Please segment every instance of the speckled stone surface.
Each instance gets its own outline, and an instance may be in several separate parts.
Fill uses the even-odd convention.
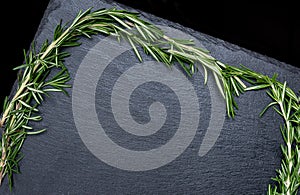
[[[112,60],[96,79],[96,84],[93,89],[94,95],[89,93],[89,87],[95,83],[88,83],[93,72],[87,73],[86,78],[87,84],[73,89],[67,89],[69,97],[59,93],[54,94],[43,102],[39,109],[44,118],[42,122],[32,124],[35,129],[47,128],[47,132],[37,136],[29,136],[23,146],[22,152],[25,156],[20,165],[22,174],[15,175],[13,191],[9,191],[6,178],[0,189],[0,194],[261,194],[265,193],[272,177],[276,176],[275,169],[280,167],[281,154],[279,146],[282,141],[279,129],[281,118],[273,111],[268,111],[262,119],[258,116],[263,107],[270,101],[264,91],[250,92],[236,99],[240,107],[234,120],[224,117],[222,100],[212,96],[213,90],[203,85],[203,77],[199,72],[194,78],[183,80],[192,84],[198,107],[188,109],[198,108],[190,115],[194,120],[186,119],[180,95],[166,84],[160,84],[159,81],[177,83],[180,90],[184,87],[179,78],[174,77],[174,81],[163,78],[144,83],[135,88],[128,103],[131,118],[121,117],[120,121],[128,125],[128,120],[133,120],[141,126],[145,125],[151,120],[151,116],[158,115],[157,120],[166,119],[160,130],[150,135],[139,135],[136,128],[134,133],[122,132],[122,126],[117,122],[111,110],[115,100],[111,101],[113,87],[118,84],[118,79],[121,75],[139,64],[132,50],[127,50]],[[196,40],[201,45],[210,51],[213,56],[223,62],[233,65],[243,64],[254,70],[271,76],[275,73],[279,73],[279,80],[286,81],[292,89],[299,92],[300,70],[292,66],[182,26],[146,13],[141,13],[143,18],[156,24],[180,31]],[[38,47],[46,39],[51,39],[56,25],[62,18],[64,22],[72,20],[79,11],[91,7],[95,9],[116,7],[133,11],[133,9],[111,1],[101,1],[93,0],[81,1],[51,0],[35,38]],[[89,40],[83,37],[81,47],[67,49],[72,55],[65,62],[69,69],[72,78],[69,84],[86,77],[80,76],[85,64],[101,63],[111,57],[106,47],[98,44],[106,38],[100,35]],[[90,107],[96,111],[98,120],[107,136],[97,144],[97,131],[93,140],[84,139],[85,134],[79,126],[85,122],[90,113],[85,109]],[[199,150],[207,140],[208,131],[216,133],[207,150],[203,155],[199,155]],[[161,109],[159,105],[154,108],[152,106],[157,101],[164,105],[166,116],[151,113],[151,109]],[[177,137],[178,144],[168,150],[158,150],[161,146],[168,145]],[[187,129],[180,137],[176,132],[177,128],[192,128],[195,120],[197,127],[193,130]],[[139,79],[146,78],[154,72],[141,72]],[[136,151],[131,158],[126,156],[128,151]],[[151,62],[151,58],[143,55],[145,62]],[[105,144],[108,139],[117,144],[113,145]],[[123,97],[126,92],[117,92],[117,96]],[[171,70],[157,68],[158,72],[171,71]],[[114,109],[122,110],[124,102]],[[90,123],[88,120],[86,133],[90,131]],[[125,78],[130,81],[135,79],[132,75]],[[158,154],[146,156],[157,149]],[[78,105],[84,101],[91,106]],[[222,123],[220,131],[214,130]],[[171,159],[161,163],[160,159]],[[156,127],[158,123],[154,121],[152,126]],[[117,146],[127,150],[118,150]],[[138,156],[142,151],[145,156]],[[95,71],[99,70],[94,65]]]

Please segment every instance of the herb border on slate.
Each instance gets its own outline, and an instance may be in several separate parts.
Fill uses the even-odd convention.
[[[0,165],[0,183],[7,174],[10,189],[13,185],[13,173],[19,173],[19,162],[22,158],[20,150],[27,136],[42,133],[45,129],[35,130],[28,125],[28,121],[39,121],[43,118],[38,115],[38,106],[50,92],[63,92],[67,94],[64,88],[72,87],[67,83],[70,79],[68,71],[63,62],[70,54],[63,50],[68,47],[80,46],[79,39],[83,36],[90,37],[98,33],[115,36],[119,42],[122,38],[129,42],[139,60],[143,60],[137,49],[137,46],[143,47],[145,53],[150,55],[156,60],[170,66],[174,63],[178,62],[188,76],[192,76],[198,69],[199,64],[203,66],[205,82],[207,82],[207,72],[211,71],[221,94],[225,98],[228,117],[234,117],[238,106],[234,98],[248,91],[265,89],[272,102],[261,111],[261,117],[267,109],[271,107],[283,118],[284,123],[280,128],[284,142],[281,146],[283,157],[281,164],[281,169],[277,170],[277,175],[274,179],[277,185],[268,187],[268,194],[296,194],[300,183],[299,173],[300,161],[300,152],[299,148],[300,138],[300,99],[293,90],[288,87],[286,82],[278,82],[276,73],[272,78],[253,71],[243,66],[236,67],[225,64],[212,57],[208,51],[194,46],[192,40],[178,40],[167,36],[156,26],[139,18],[139,13],[114,9],[107,9],[80,11],[70,25],[57,24],[52,42],[45,41],[38,53],[33,45],[27,54],[24,50],[25,63],[13,69],[19,70],[18,85],[16,92],[12,98],[5,97],[2,118],[0,122],[0,126],[3,130],[0,145],[1,156]],[[54,77],[47,78],[52,68],[61,70]]]

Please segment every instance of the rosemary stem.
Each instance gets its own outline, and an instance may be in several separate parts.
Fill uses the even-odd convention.
[[[207,53],[202,52],[196,49],[195,48],[188,45],[177,43],[175,44],[177,44],[181,46],[181,47],[193,52],[198,53],[209,59],[215,60],[212,56],[207,54]],[[175,41],[169,37],[165,35],[163,35],[163,38],[168,41],[172,43],[172,42],[175,43]]]
[[[287,159],[286,159],[288,163],[288,172],[291,174],[288,174],[285,182],[286,188],[287,189],[286,194],[289,195],[291,194],[290,186],[291,184],[291,177],[293,165],[292,152],[292,144],[293,140],[290,140],[293,138],[289,135],[291,135],[290,122],[288,118],[284,108],[282,100],[278,102],[281,112],[282,112],[286,127],[286,133],[287,143],[286,141],[287,149]]]
[[[3,114],[2,118],[0,122],[0,128],[3,127],[4,124],[7,116],[10,110],[12,109],[14,102],[22,93],[26,87],[30,79],[29,75],[28,74],[25,80],[24,80],[14,96],[6,109]],[[59,38],[54,41],[48,46],[46,50],[43,54],[40,59],[43,60],[56,46],[57,48],[57,43],[61,41],[67,34],[70,31],[71,27],[68,27]],[[41,64],[37,61],[35,66],[33,70],[33,72],[35,72],[39,66]]]
[[[289,121],[286,121],[287,128],[287,132],[288,138],[287,138],[288,140],[286,144],[287,144],[288,152],[287,150],[288,154],[288,165],[289,173],[293,173],[292,172],[292,166],[293,168],[292,154],[291,145],[290,134],[290,130]],[[291,180],[290,175],[292,174],[289,174],[287,177],[286,186],[288,190],[287,193],[287,195],[290,195],[290,190]]]
[[[5,110],[2,116],[2,118],[0,122],[0,128],[4,127],[5,122],[10,111],[13,109],[14,105],[16,105],[16,110],[20,107],[19,103],[15,104],[15,102],[21,94],[25,91],[28,84],[30,80],[30,75],[27,75],[25,79],[20,86],[8,106]],[[6,155],[7,151],[7,147],[9,147],[9,137],[7,133],[6,135],[4,130],[3,129],[2,136],[2,148],[0,164],[0,170],[1,168],[0,175],[0,186],[2,183],[2,181],[5,175],[5,168],[7,160]],[[58,46],[59,42],[61,42],[71,29],[71,27],[68,27],[62,34],[62,35],[55,40],[48,46],[46,50],[43,54],[40,59],[41,60],[45,59],[48,55],[54,48]],[[37,70],[41,63],[40,64],[39,60],[34,62],[36,64],[33,68],[33,73]],[[15,119],[15,114],[11,120],[12,125]],[[5,145],[6,142],[6,147]]]

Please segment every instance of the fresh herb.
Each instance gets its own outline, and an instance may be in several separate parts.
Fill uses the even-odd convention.
[[[43,118],[38,115],[38,107],[49,92],[63,92],[67,94],[65,88],[72,87],[67,83],[70,79],[69,73],[63,62],[70,54],[63,50],[68,47],[80,46],[78,40],[83,36],[90,37],[98,33],[115,36],[117,40],[123,39],[129,42],[139,60],[143,61],[137,47],[142,47],[145,53],[150,55],[156,60],[170,66],[176,62],[180,65],[188,76],[192,76],[198,69],[200,63],[204,71],[205,84],[207,80],[207,72],[211,71],[220,92],[226,100],[227,116],[234,117],[238,106],[234,98],[247,91],[265,89],[272,101],[262,112],[261,116],[271,106],[283,118],[284,122],[281,131],[285,144],[281,146],[283,157],[280,170],[278,170],[278,176],[274,179],[277,183],[275,187],[269,186],[267,194],[296,194],[299,186],[299,175],[300,157],[299,153],[300,133],[300,112],[299,97],[287,86],[286,82],[282,83],[276,80],[276,74],[271,78],[243,67],[236,67],[227,65],[213,58],[208,51],[194,46],[191,40],[179,40],[168,37],[156,26],[139,18],[139,14],[117,9],[104,9],[93,11],[89,10],[78,14],[69,26],[57,25],[52,42],[45,41],[38,53],[33,45],[28,53],[24,52],[25,60],[24,64],[15,68],[20,71],[17,90],[11,99],[6,98],[4,102],[3,113],[0,126],[3,130],[1,142],[0,183],[7,174],[10,188],[13,184],[13,174],[19,172],[20,150],[27,135],[43,133],[45,129],[36,131],[29,125],[29,121],[39,121]],[[50,72],[54,69],[60,70],[54,77],[48,78]]]

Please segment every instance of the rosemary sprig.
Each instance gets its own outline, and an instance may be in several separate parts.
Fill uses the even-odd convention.
[[[273,187],[269,184],[268,190],[268,194],[297,194],[300,183],[299,179],[300,165],[300,155],[299,151],[300,135],[300,98],[294,93],[292,89],[288,88],[286,82],[282,83],[277,80],[277,73],[272,78],[250,70],[244,67],[240,68],[227,66],[227,68],[223,70],[223,75],[227,78],[238,77],[252,85],[253,86],[245,88],[245,91],[267,89],[267,93],[272,101],[262,111],[260,115],[261,116],[265,113],[268,108],[272,107],[284,120],[284,124],[280,128],[285,144],[280,146],[283,154],[283,157],[280,170],[277,170],[278,176],[274,179],[278,185]]]
[[[276,80],[276,75],[271,78],[242,67],[240,68],[226,65],[212,57],[208,51],[193,46],[193,41],[179,40],[168,37],[161,30],[150,23],[140,19],[138,14],[122,10],[110,9],[104,9],[93,11],[89,10],[79,13],[68,27],[59,24],[55,30],[53,40],[50,44],[45,41],[39,52],[35,52],[34,45],[28,54],[24,54],[26,63],[14,69],[20,70],[22,74],[18,79],[19,83],[16,93],[9,101],[7,97],[4,103],[3,113],[0,125],[3,130],[1,143],[0,184],[5,175],[8,175],[9,183],[11,188],[13,173],[19,172],[18,163],[20,159],[20,149],[27,135],[40,133],[45,130],[33,131],[28,121],[38,121],[42,119],[38,114],[38,106],[49,92],[66,92],[64,88],[71,86],[67,84],[70,78],[67,69],[63,63],[64,59],[70,55],[62,49],[80,45],[78,41],[81,36],[90,37],[95,34],[114,35],[120,42],[121,38],[127,40],[131,45],[139,60],[143,60],[137,48],[139,45],[148,54],[158,61],[170,66],[175,62],[179,63],[188,76],[192,76],[198,69],[198,64],[202,64],[206,84],[207,76],[208,69],[212,72],[219,89],[226,101],[227,113],[229,117],[234,117],[235,111],[238,107],[234,99],[242,93],[253,90],[268,89],[268,94],[273,101],[263,111],[261,115],[271,106],[284,118],[284,125],[280,128],[286,145],[281,146],[283,154],[282,167],[278,172],[276,179],[278,186],[268,188],[268,194],[295,194],[299,186],[299,171],[300,161],[299,153],[300,131],[300,114],[299,97],[289,88]],[[48,75],[53,68],[61,70],[49,80]],[[250,86],[246,86],[243,82],[247,82]]]
[[[137,13],[133,13],[121,10],[111,9],[103,9],[93,12],[89,10],[79,13],[69,27],[65,27],[60,24],[56,27],[54,34],[53,41],[49,44],[47,39],[38,53],[32,45],[31,51],[27,54],[24,51],[25,63],[14,70],[21,70],[18,80],[18,87],[15,94],[10,100],[7,97],[4,103],[2,117],[0,121],[0,128],[3,128],[0,151],[1,151],[0,170],[0,184],[3,178],[7,175],[9,180],[10,187],[12,187],[12,181],[13,173],[19,173],[19,168],[18,163],[20,160],[20,150],[27,135],[34,134],[39,134],[45,130],[33,131],[32,127],[29,125],[29,121],[38,121],[42,119],[38,114],[38,106],[43,100],[45,95],[48,96],[49,92],[66,92],[64,88],[71,87],[67,83],[70,78],[67,69],[63,63],[64,59],[69,56],[69,53],[62,51],[64,48],[81,45],[78,41],[81,36],[85,36],[90,37],[94,34],[100,33],[108,35],[113,35],[119,38],[125,35],[130,38],[141,35],[133,34],[128,29],[124,29],[125,24],[122,20],[128,20],[143,32],[147,32],[147,37],[144,38],[146,41],[159,38],[162,34],[161,30],[150,24],[139,19]],[[52,79],[47,77],[52,69],[58,69],[60,70]]]

